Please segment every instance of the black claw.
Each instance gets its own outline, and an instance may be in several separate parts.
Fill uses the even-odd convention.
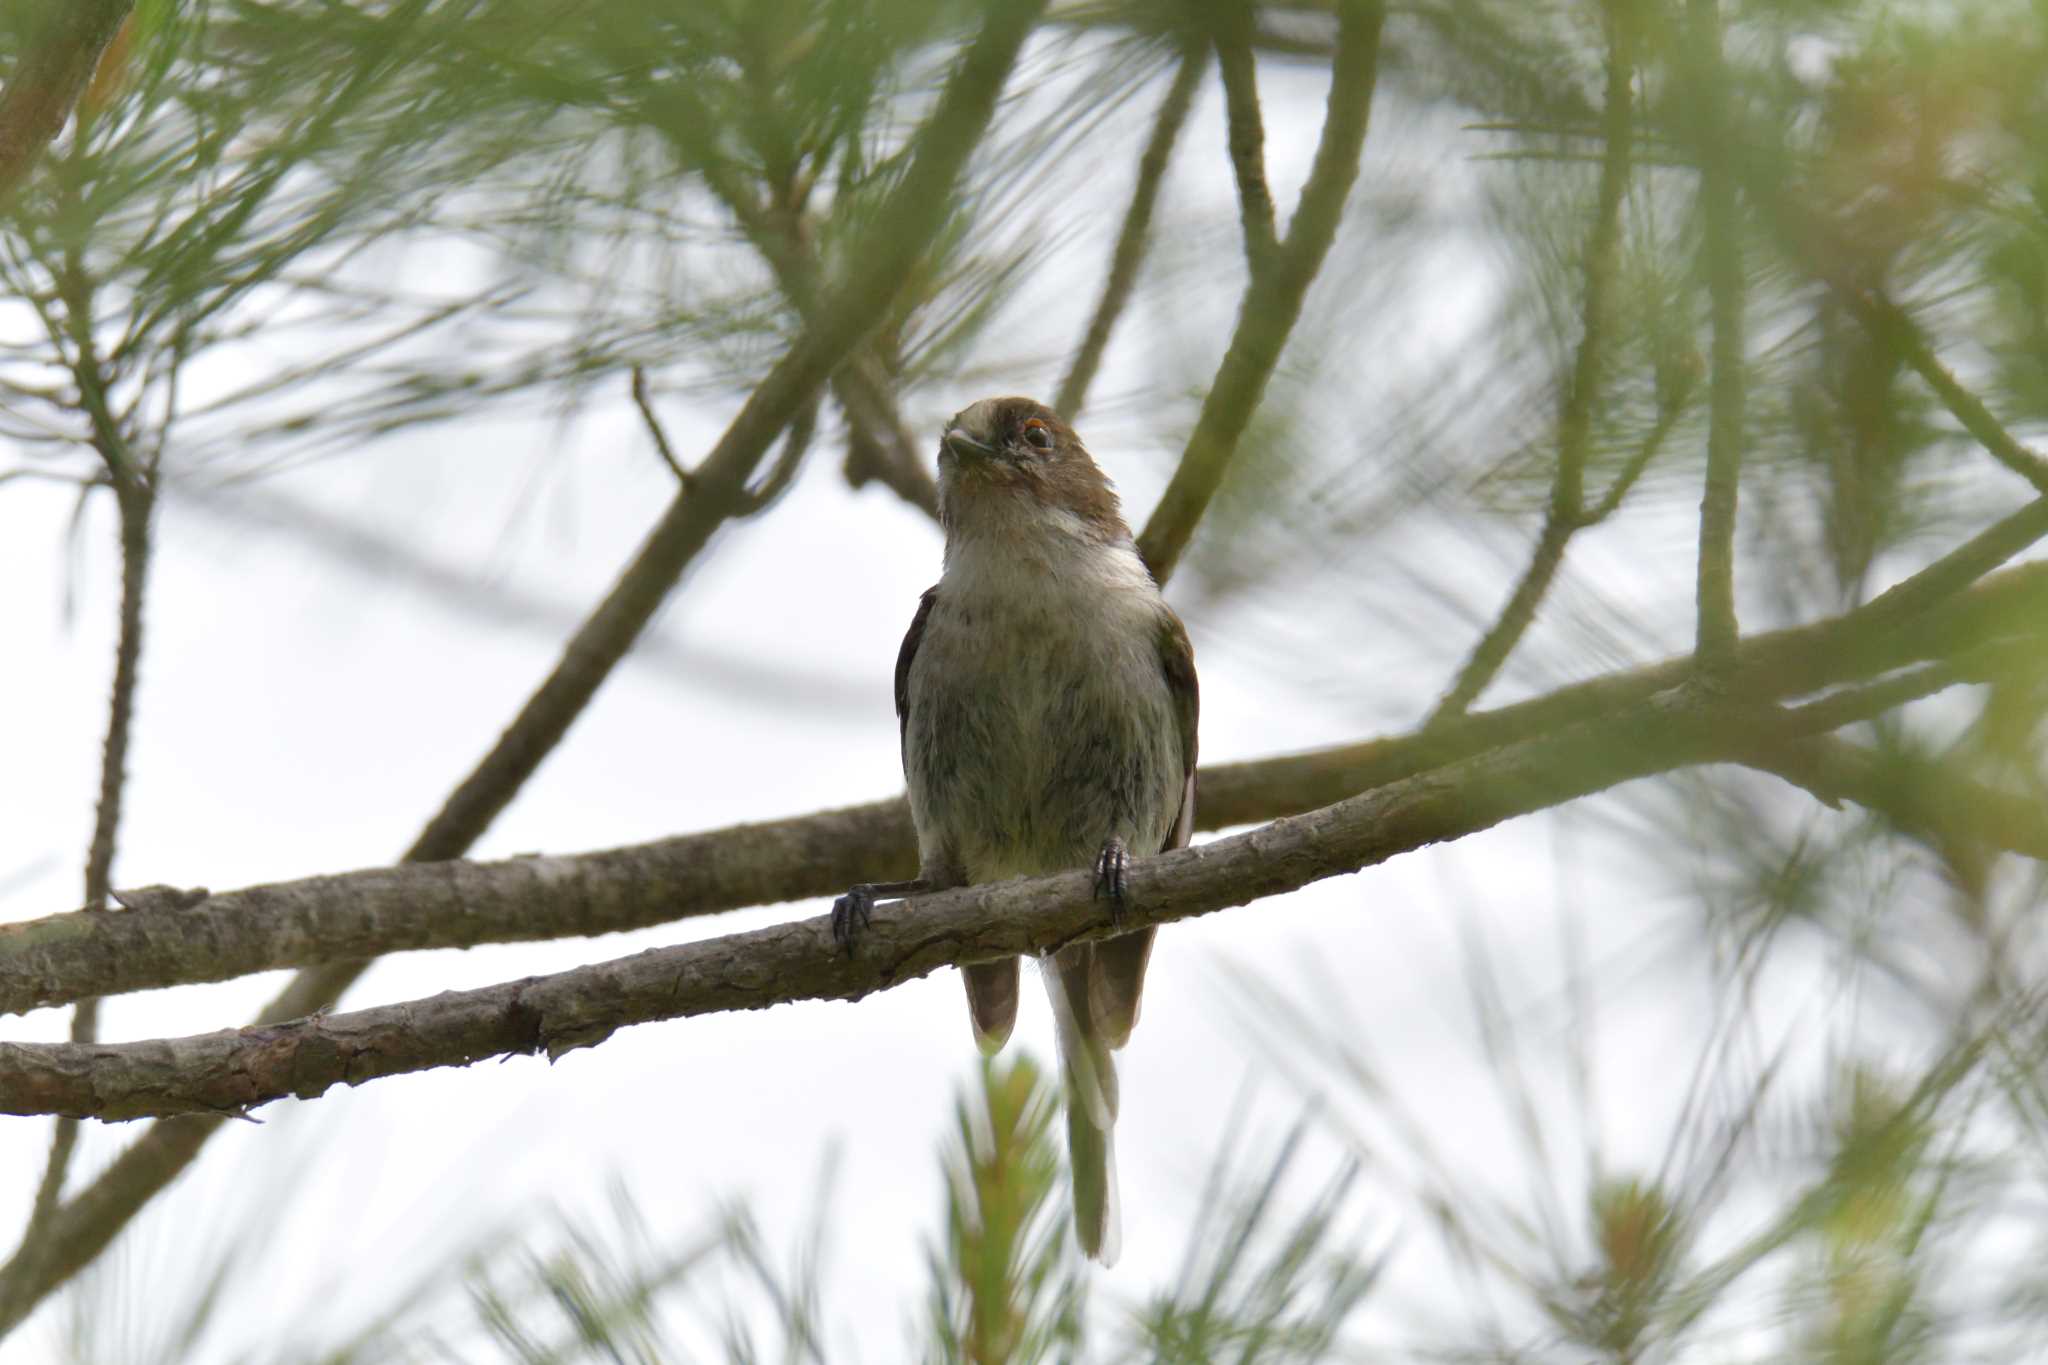
[[[868,885],[857,885],[835,900],[831,915],[831,928],[834,941],[851,957],[859,934],[871,925],[874,900],[873,888]]]
[[[1110,902],[1110,916],[1113,924],[1122,925],[1126,906],[1126,871],[1129,859],[1127,850],[1121,839],[1112,837],[1103,847],[1094,866],[1095,877],[1094,894],[1099,898],[1107,896]]]

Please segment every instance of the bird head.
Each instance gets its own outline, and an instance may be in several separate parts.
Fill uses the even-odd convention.
[[[938,456],[942,516],[950,536],[1049,525],[1105,541],[1129,538],[1115,490],[1072,428],[1051,408],[1024,397],[1002,397],[979,400],[952,417],[941,437]]]

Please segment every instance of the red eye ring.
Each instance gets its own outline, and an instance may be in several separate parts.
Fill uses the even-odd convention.
[[[1023,423],[1022,436],[1024,441],[1034,447],[1043,450],[1050,450],[1054,444],[1053,434],[1049,426],[1042,419],[1032,418]]]

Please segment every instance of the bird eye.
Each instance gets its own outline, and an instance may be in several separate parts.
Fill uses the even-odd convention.
[[[1026,422],[1021,435],[1027,444],[1041,450],[1050,450],[1054,444],[1054,438],[1049,428],[1042,420],[1034,418]]]

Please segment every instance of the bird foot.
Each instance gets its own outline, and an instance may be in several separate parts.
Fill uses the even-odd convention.
[[[1127,848],[1121,839],[1113,837],[1103,847],[1094,865],[1094,893],[1097,898],[1108,897],[1110,904],[1110,916],[1113,925],[1121,926],[1124,920],[1126,905],[1126,871],[1129,859]]]
[[[859,934],[871,925],[873,908],[875,901],[875,887],[870,884],[861,884],[853,887],[835,900],[831,913],[831,930],[834,942],[851,958]]]

